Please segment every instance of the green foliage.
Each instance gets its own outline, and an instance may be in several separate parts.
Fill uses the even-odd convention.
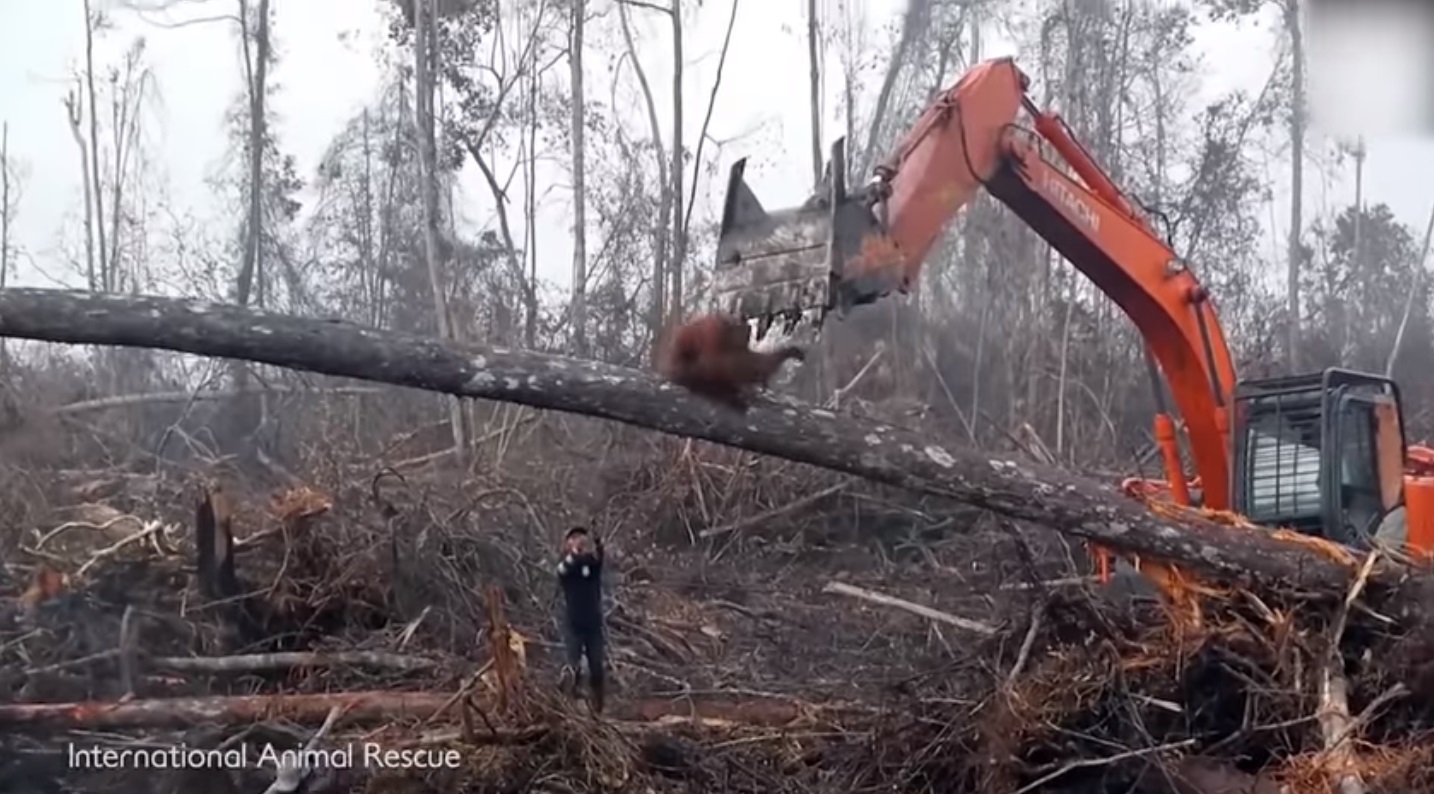
[[[1268,5],[1273,4],[1282,7],[1287,3],[1294,3],[1298,0],[1197,0],[1198,6],[1205,10],[1211,20],[1220,21],[1236,21],[1240,19],[1260,12]]]
[[[1413,291],[1410,318],[1403,345],[1405,362],[1423,362],[1410,367],[1404,376],[1427,382],[1431,344],[1427,282],[1419,274],[1418,249],[1413,232],[1397,220],[1388,206],[1380,202],[1361,211],[1349,206],[1331,221],[1319,223],[1312,230],[1311,260],[1302,273],[1305,312],[1310,319],[1306,339],[1319,363],[1382,370],[1394,342],[1403,313]],[[1358,228],[1358,245],[1356,249],[1356,224]]]

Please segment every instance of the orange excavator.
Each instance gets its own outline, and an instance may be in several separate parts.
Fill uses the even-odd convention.
[[[1127,480],[1125,490],[1155,506],[1179,506],[1225,515],[1245,527],[1258,526],[1339,550],[1379,545],[1424,555],[1434,552],[1434,450],[1406,443],[1399,389],[1388,377],[1336,368],[1308,374],[1240,381],[1211,299],[1193,272],[1081,145],[1058,115],[1041,110],[1027,97],[1028,79],[1009,57],[979,63],[934,100],[864,186],[847,191],[844,141],[834,143],[823,186],[800,207],[778,211],[765,210],[743,179],[745,160],[733,164],[724,204],[712,292],[716,308],[753,323],[759,340],[780,320],[789,330],[911,288],[933,246],[955,215],[983,189],[1005,205],[1123,309],[1145,339],[1157,401],[1153,430],[1164,468],[1165,482]],[[1103,576],[1109,576],[1110,555],[1094,549]],[[1182,440],[1195,469],[1190,479],[1182,466]],[[1167,390],[1184,427],[1181,434],[1166,402]]]

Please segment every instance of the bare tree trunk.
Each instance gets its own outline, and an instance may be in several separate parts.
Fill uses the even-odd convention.
[[[124,192],[126,161],[129,154],[127,143],[127,132],[130,122],[128,108],[128,84],[124,93],[119,93],[118,85],[112,80],[112,89],[118,95],[111,100],[111,132],[113,148],[112,179],[110,186],[110,229],[108,241],[109,248],[106,260],[104,291],[118,291],[121,280],[118,265],[121,242],[120,226],[123,214],[121,209]]]
[[[529,73],[529,89],[527,101],[527,125],[525,172],[524,219],[528,269],[526,291],[527,305],[525,331],[525,344],[530,350],[536,347],[540,306],[538,299],[538,236],[536,214],[539,107],[539,92],[540,78],[535,51]]]
[[[1068,295],[1063,325],[1059,361],[1059,372],[1057,385],[1056,418],[1056,455],[1061,456],[1065,449],[1065,420],[1067,412],[1066,400],[1069,354],[1069,345],[1074,306],[1078,298],[1076,291],[1073,287]]]
[[[11,167],[8,152],[8,121],[0,123],[0,290],[7,286],[10,267],[10,228],[13,210],[12,203]],[[0,368],[8,368],[9,358],[7,341],[0,338]]]
[[[585,100],[583,53],[586,4],[583,0],[573,0],[569,59],[571,70],[572,100],[571,141],[572,148],[574,235],[571,307],[571,337],[573,350],[580,356],[588,355],[586,327],[587,254],[586,249]]]
[[[970,56],[968,63],[973,65],[979,63],[983,57],[982,29],[983,19],[980,4],[972,4],[969,10],[970,18],[969,24],[970,36]],[[940,78],[946,79],[944,72]]]
[[[390,320],[391,306],[387,300],[390,281],[389,268],[394,242],[394,222],[397,211],[397,190],[402,167],[400,157],[386,158],[384,193],[380,209],[379,243],[376,276],[380,299],[378,316],[384,320],[377,325],[384,328]],[[392,153],[402,151],[403,126],[408,116],[408,104],[409,96],[406,82],[400,82],[397,87],[397,105],[390,143]]]
[[[112,135],[114,155],[113,174],[111,189],[111,229],[109,242],[108,271],[109,280],[105,287],[106,291],[122,291],[124,286],[120,264],[122,208],[130,159],[138,145],[139,121],[144,98],[146,71],[141,68],[140,54],[142,50],[134,48],[126,56],[126,66],[121,87],[118,76],[112,79]]]
[[[1355,273],[1362,272],[1361,266],[1363,259],[1362,230],[1364,210],[1363,189],[1364,166],[1367,154],[1363,137],[1361,135],[1356,142],[1353,154],[1355,161],[1355,190],[1352,259]]]
[[[681,318],[684,296],[685,257],[687,240],[683,224],[684,145],[683,126],[683,37],[681,0],[672,0],[671,11],[671,23],[673,38],[673,142],[671,154],[671,227],[674,240],[671,270],[669,316],[674,319]]]
[[[653,236],[652,295],[650,329],[656,335],[663,323],[667,292],[668,259],[672,213],[672,187],[668,172],[668,163],[662,138],[662,132],[652,89],[636,52],[627,3],[618,2],[618,13],[626,49],[643,95],[649,122],[658,173],[659,202]]]
[[[90,290],[100,290],[96,269],[94,236],[93,183],[90,174],[90,157],[86,142],[80,126],[82,120],[83,104],[73,90],[65,99],[67,119],[80,155],[84,210],[85,242],[87,285]]]
[[[972,369],[972,383],[969,414],[970,418],[966,424],[969,440],[975,445],[978,441],[975,428],[981,413],[981,391],[985,361],[985,350],[991,314],[991,307],[996,298],[992,275],[992,266],[988,261],[979,271],[983,274],[977,336]],[[969,237],[962,241],[963,248],[969,252],[972,246],[972,241]],[[971,263],[976,257],[967,255],[966,260]],[[971,229],[969,220],[966,229]],[[967,218],[971,217],[969,208]]]
[[[708,133],[717,98],[721,88],[723,72],[730,47],[740,6],[740,0],[733,0],[730,10],[728,23],[720,51],[707,107],[699,133],[694,153],[694,172],[680,229],[684,240],[688,239],[692,214],[696,199],[696,194],[700,180],[698,166],[702,161],[704,144],[708,137]]]
[[[1292,104],[1290,120],[1291,161],[1291,210],[1287,257],[1288,364],[1290,372],[1298,372],[1300,367],[1300,324],[1299,279],[1302,255],[1302,240],[1303,162],[1305,147],[1306,117],[1303,32],[1301,26],[1299,0],[1284,0],[1284,23],[1291,38],[1292,76]]]
[[[249,304],[256,280],[261,280],[263,190],[263,159],[267,137],[265,100],[269,54],[269,0],[259,0],[257,11],[251,16],[250,0],[238,0],[241,47],[249,105],[248,156],[248,202],[242,258],[234,289],[236,303],[244,307]],[[249,393],[250,370],[242,361],[233,361],[229,370],[237,395],[229,419],[234,439],[247,438],[263,423],[263,404]],[[241,445],[244,449],[253,446],[246,441]],[[261,294],[258,305],[265,305]]]
[[[416,95],[416,119],[418,128],[425,254],[433,297],[436,327],[440,339],[448,340],[452,338],[446,299],[446,288],[438,234],[438,196],[433,76],[430,70],[435,46],[431,39],[433,28],[430,23],[432,9],[427,0],[415,0],[414,47]],[[468,459],[467,436],[461,399],[454,397],[450,399],[450,420],[456,459],[460,468],[466,471]]]
[[[822,179],[823,159],[821,141],[820,90],[820,78],[818,36],[819,25],[816,0],[807,0],[807,30],[809,63],[810,67],[809,80],[812,167],[813,171],[813,186],[819,185]]]
[[[0,288],[7,286],[7,278],[9,270],[11,201],[10,163],[8,153],[8,121],[0,123]]]
[[[468,139],[464,143],[490,190],[493,200],[498,221],[500,238],[503,243],[505,257],[512,273],[519,279],[525,278],[523,264],[518,257],[518,252],[507,208],[508,204],[502,185],[498,182],[496,175],[479,149]]]
[[[930,23],[931,0],[909,0],[902,22],[902,28],[896,50],[889,63],[880,88],[862,154],[860,167],[863,172],[870,171],[879,158],[877,147],[881,140],[882,122],[889,114],[889,107],[896,87],[897,79],[918,45],[925,35]]]
[[[362,215],[358,228],[359,246],[359,259],[361,264],[360,287],[361,299],[365,302],[364,311],[368,324],[379,328],[378,299],[375,249],[373,183],[373,151],[369,108],[365,107],[362,112],[363,187],[359,197]]]
[[[856,76],[854,67],[846,67],[843,83],[844,105],[845,136],[848,143],[852,141],[856,130],[855,109],[855,86]],[[848,157],[845,178],[849,184],[854,183],[858,176],[853,158]]]
[[[1355,187],[1352,249],[1351,253],[1352,269],[1353,273],[1363,273],[1363,242],[1364,200],[1363,187],[1364,165],[1367,153],[1363,136],[1358,136],[1352,153],[1355,161]],[[1339,362],[1341,366],[1347,366],[1347,362],[1353,361],[1356,354],[1354,341],[1355,333],[1353,326],[1354,312],[1347,310],[1342,312],[1344,325],[1343,340],[1339,354]]]
[[[263,192],[263,157],[267,140],[265,100],[268,62],[270,50],[269,33],[269,0],[259,0],[253,55],[249,47],[248,24],[248,0],[240,0],[241,28],[249,96],[249,204],[243,260],[236,284],[236,303],[247,306],[255,279],[261,267]]]
[[[838,12],[841,16],[842,126],[848,149],[847,165],[845,177],[849,185],[858,182],[856,157],[851,156],[856,135],[855,86],[857,82],[862,54],[859,42],[857,27],[852,18],[853,13],[849,3],[844,0],[838,0]]]
[[[95,86],[93,53],[94,33],[96,20],[92,13],[90,0],[84,0],[86,78],[89,112],[90,175],[93,183],[94,223],[97,236],[98,267],[102,289],[109,290],[110,280],[106,255],[106,239],[105,235],[101,172],[99,155],[97,97]]]

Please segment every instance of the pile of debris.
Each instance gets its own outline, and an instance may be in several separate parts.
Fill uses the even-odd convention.
[[[1434,647],[1417,632],[1398,636],[1352,592],[1341,610],[1241,591],[1206,594],[1199,626],[1173,621],[1152,600],[1112,600],[1082,577],[1059,538],[969,514],[934,516],[906,503],[907,535],[858,542],[832,528],[860,512],[869,530],[892,495],[861,486],[808,481],[762,520],[730,521],[684,549],[643,534],[618,538],[609,624],[617,690],[601,718],[558,692],[551,537],[533,529],[535,506],[525,498],[480,511],[470,494],[385,481],[293,488],[264,501],[229,481],[224,488],[118,474],[78,481],[55,475],[63,509],[5,504],[25,528],[4,542],[8,596],[0,618],[0,791],[431,791],[1030,792],[1223,791],[1211,782],[1243,782],[1252,791],[1319,791],[1356,776],[1371,792],[1428,791],[1434,783],[1434,746],[1424,734],[1434,722]],[[782,526],[808,526],[784,542]]]

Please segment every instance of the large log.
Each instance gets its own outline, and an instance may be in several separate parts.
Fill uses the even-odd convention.
[[[240,359],[307,371],[594,416],[824,467],[978,506],[1015,519],[1035,523],[1118,550],[1181,563],[1206,573],[1315,590],[1342,591],[1354,577],[1351,567],[1261,531],[1238,530],[1196,517],[1175,521],[1158,516],[1112,489],[1053,468],[934,443],[929,436],[778,398],[759,401],[747,416],[715,407],[642,371],[567,357],[512,350],[455,346],[428,338],[380,331],[337,320],[306,319],[193,300],[15,288],[0,290],[0,335],[53,342],[156,348],[207,356]],[[1380,563],[1370,583],[1395,584],[1406,571],[1398,566]]]

